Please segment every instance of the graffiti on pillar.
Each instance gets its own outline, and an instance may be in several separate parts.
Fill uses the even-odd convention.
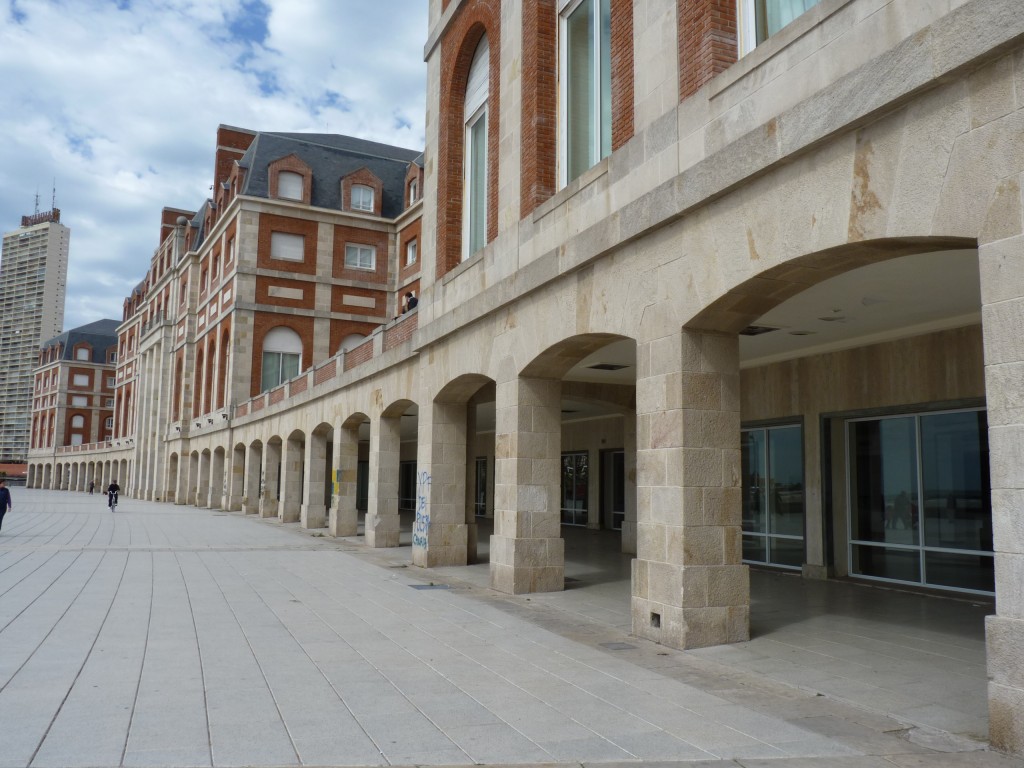
[[[431,475],[425,471],[418,474],[417,479],[417,502],[416,513],[413,530],[413,546],[426,548],[428,541],[428,534],[430,523],[429,500],[429,491],[431,483]]]

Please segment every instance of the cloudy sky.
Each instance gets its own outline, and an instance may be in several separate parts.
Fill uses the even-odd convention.
[[[416,149],[423,149],[426,67],[421,58],[427,34],[427,0],[0,0],[0,231],[17,229],[22,215],[33,213],[38,190],[41,210],[49,210],[55,179],[57,206],[71,232],[65,330],[105,317],[120,318],[122,299],[144,275],[158,239],[160,209],[166,205],[194,210],[207,195],[212,179],[216,129],[220,123],[260,130],[328,132],[346,134]]]

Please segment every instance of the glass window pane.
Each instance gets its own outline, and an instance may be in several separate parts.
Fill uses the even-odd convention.
[[[805,559],[804,550],[804,540],[788,539],[773,537],[768,537],[769,549],[769,560],[772,564],[793,567],[802,567]]]
[[[262,367],[261,390],[266,391],[272,389],[277,386],[280,382],[281,353],[271,352],[263,352]]]
[[[917,524],[918,497],[917,490],[917,454],[915,420],[912,416],[850,423],[849,428],[850,441],[851,535],[852,540],[885,542],[912,545],[918,543]]]
[[[965,555],[930,551],[925,553],[925,575],[927,583],[942,586],[981,591],[993,592],[995,588],[994,565],[994,557],[987,555]]]
[[[567,180],[571,181],[594,164],[593,151],[596,107],[595,100],[595,79],[594,0],[586,0],[566,19],[566,120]]]
[[[612,135],[611,77],[611,23],[610,0],[601,0],[600,57],[601,96],[600,100],[601,122],[600,128],[601,140],[600,157],[604,158],[611,154]]]
[[[767,429],[769,448],[769,507],[770,511],[769,528],[770,532],[803,537],[804,532],[804,494],[802,440],[802,427],[787,427]]]
[[[485,112],[469,127],[469,163],[470,167],[469,186],[469,201],[468,254],[474,253],[484,246],[486,234],[487,154],[486,148],[487,132],[487,113]]]
[[[922,475],[924,498],[924,542],[926,546],[991,551],[993,546],[988,457],[987,421],[985,412],[974,411],[921,416]]]
[[[773,35],[808,10],[817,4],[821,0],[760,0],[759,4],[763,10],[765,31],[768,36]]]
[[[768,538],[764,536],[757,536],[744,534],[742,537],[742,556],[743,560],[755,562],[767,562],[766,544]]]
[[[864,575],[916,583],[920,583],[920,552],[916,550],[901,550],[875,546],[856,545],[851,548],[851,574]]]
[[[281,353],[281,382],[286,381],[295,377],[299,374],[300,358],[299,354],[291,354]]]
[[[762,428],[755,430],[746,430],[741,433],[741,451],[743,496],[742,513],[742,527],[743,531],[762,532],[766,531],[766,506],[765,502],[766,486],[766,465],[765,432]]]

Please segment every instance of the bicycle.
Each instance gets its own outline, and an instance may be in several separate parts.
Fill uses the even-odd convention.
[[[118,500],[118,491],[109,491],[108,494],[108,505],[112,513],[116,511]]]

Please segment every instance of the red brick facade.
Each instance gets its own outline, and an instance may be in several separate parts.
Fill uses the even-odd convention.
[[[268,166],[269,188],[270,198],[279,199],[279,174],[284,171],[295,173],[302,176],[303,182],[302,200],[298,201],[309,205],[311,201],[312,189],[312,171],[308,165],[295,155],[291,154],[272,163]]]
[[[361,168],[343,178],[341,192],[343,210],[380,216],[382,211],[383,189],[383,184],[380,179],[366,168]],[[367,211],[352,208],[351,199],[351,192],[354,185],[361,185],[373,189],[373,211]]]
[[[738,56],[737,33],[736,0],[677,0],[679,70],[679,96],[681,100],[693,94],[714,77],[735,62]]]
[[[316,274],[317,222],[270,214],[262,214],[259,220],[259,231],[257,249],[257,265],[262,268],[295,272],[312,275]],[[304,239],[304,258],[302,262],[271,259],[271,235],[275,232],[303,235]]]
[[[368,282],[386,284],[388,277],[388,262],[389,236],[386,231],[377,231],[361,228],[337,225],[334,229],[333,276],[336,278],[362,282]],[[375,267],[373,271],[346,267],[345,262],[346,246],[350,244],[368,246],[375,248]]]

